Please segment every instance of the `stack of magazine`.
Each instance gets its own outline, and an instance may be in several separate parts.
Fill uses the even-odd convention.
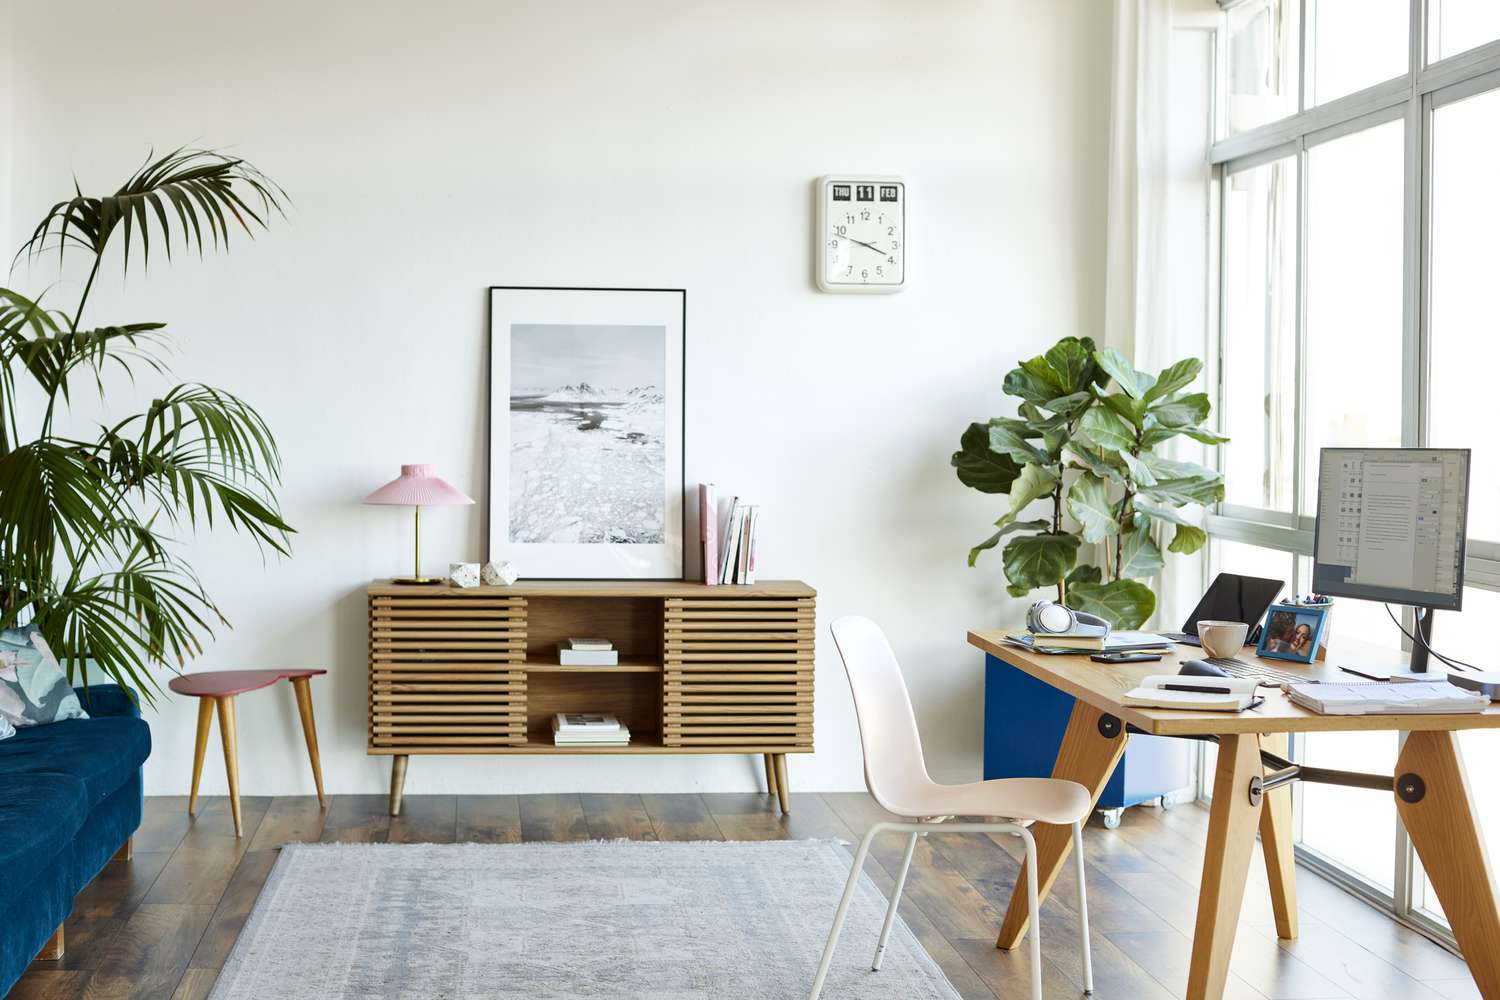
[[[714,484],[704,483],[699,487],[699,510],[703,579],[704,584],[752,584],[756,582],[756,560],[760,523],[760,509],[758,505],[748,504],[738,496],[719,498]]]
[[[559,713],[554,716],[553,722],[554,742],[556,746],[629,746],[630,731],[614,715],[599,713]]]
[[[559,656],[559,664],[565,666],[618,666],[618,652],[609,640],[600,638],[569,638],[558,644]]]

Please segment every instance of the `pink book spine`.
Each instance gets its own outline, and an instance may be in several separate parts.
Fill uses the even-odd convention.
[[[708,585],[718,584],[719,568],[717,529],[717,509],[714,484],[699,484],[699,499],[700,536],[702,552],[702,570],[703,582]]]

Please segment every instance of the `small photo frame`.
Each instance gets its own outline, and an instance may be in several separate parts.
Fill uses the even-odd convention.
[[[1322,645],[1330,608],[1326,606],[1312,606],[1289,604],[1274,604],[1268,610],[1261,632],[1257,652],[1260,657],[1286,660],[1303,663],[1312,663],[1317,658]]]

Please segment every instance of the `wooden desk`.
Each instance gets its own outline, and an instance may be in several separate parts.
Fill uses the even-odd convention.
[[[1129,708],[1120,704],[1121,697],[1147,675],[1177,672],[1180,661],[1204,655],[1186,646],[1156,662],[1115,665],[1094,663],[1086,656],[1046,656],[1006,644],[1002,637],[1013,629],[970,631],[969,643],[1077,699],[1052,774],[1081,783],[1097,798],[1122,754],[1132,729],[1156,735],[1217,737],[1219,749],[1187,991],[1188,1000],[1219,998],[1223,993],[1256,831],[1260,831],[1279,937],[1294,938],[1297,932],[1290,789],[1286,784],[1262,793],[1259,785],[1268,773],[1261,750],[1284,757],[1290,732],[1373,730],[1409,731],[1392,776],[1395,803],[1484,998],[1500,1000],[1500,919],[1495,888],[1453,732],[1460,729],[1500,728],[1500,704],[1474,715],[1324,716],[1294,706],[1280,690],[1266,688],[1264,705],[1240,714]],[[1359,680],[1336,670],[1338,662],[1393,667],[1403,665],[1394,651],[1343,643],[1331,650],[1326,664],[1303,666],[1276,660],[1263,660],[1268,666],[1305,671],[1310,679]],[[1047,894],[1071,848],[1070,828],[1037,824],[1039,893]],[[1019,944],[1028,926],[1024,871],[998,934],[997,947],[1008,950]],[[1248,647],[1240,659],[1257,661]]]

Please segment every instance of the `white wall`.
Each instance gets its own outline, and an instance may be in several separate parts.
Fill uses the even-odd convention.
[[[365,756],[364,584],[407,567],[409,514],[357,504],[403,462],[430,461],[462,489],[483,496],[485,287],[492,284],[647,286],[688,288],[687,476],[753,495],[768,511],[765,576],[802,577],[820,589],[816,756],[791,759],[794,789],[849,789],[861,784],[853,711],[825,623],[856,611],[883,622],[904,660],[934,771],[955,778],[978,776],[983,662],[964,642],[965,629],[1017,620],[1021,604],[1005,597],[995,557],[968,571],[964,554],[998,513],[998,504],[959,485],[947,462],[965,423],[999,412],[1003,372],[1065,333],[1097,333],[1101,322],[1110,6],[1102,0],[720,4],[696,2],[255,3],[230,16],[222,6],[179,0],[15,2],[14,180],[6,228],[12,246],[77,175],[86,191],[111,191],[153,146],[231,146],[285,186],[295,204],[270,232],[203,261],[187,253],[123,280],[116,260],[90,309],[95,321],[168,320],[178,339],[177,374],[237,391],[261,408],[286,452],[284,509],[298,531],[293,559],[262,562],[249,542],[224,534],[195,541],[188,552],[236,628],[221,635],[195,669],[308,663],[332,671],[314,686],[327,780],[334,792],[381,791],[388,762]],[[810,284],[811,179],[833,170],[902,173],[911,186],[910,289],[891,297],[820,295]],[[408,792],[750,789],[760,764],[743,758],[468,758],[414,761]],[[289,691],[240,698],[241,776],[246,793],[305,793],[312,788]],[[148,793],[183,793],[188,781],[195,705],[169,699],[152,718],[155,750],[146,770]],[[432,512],[425,540],[431,570],[479,554],[482,508]],[[36,292],[56,280],[52,265],[17,269],[12,283]],[[225,788],[215,751],[203,778],[208,793]],[[147,390],[117,394],[114,410],[146,398]],[[76,275],[48,300],[77,296]]]

